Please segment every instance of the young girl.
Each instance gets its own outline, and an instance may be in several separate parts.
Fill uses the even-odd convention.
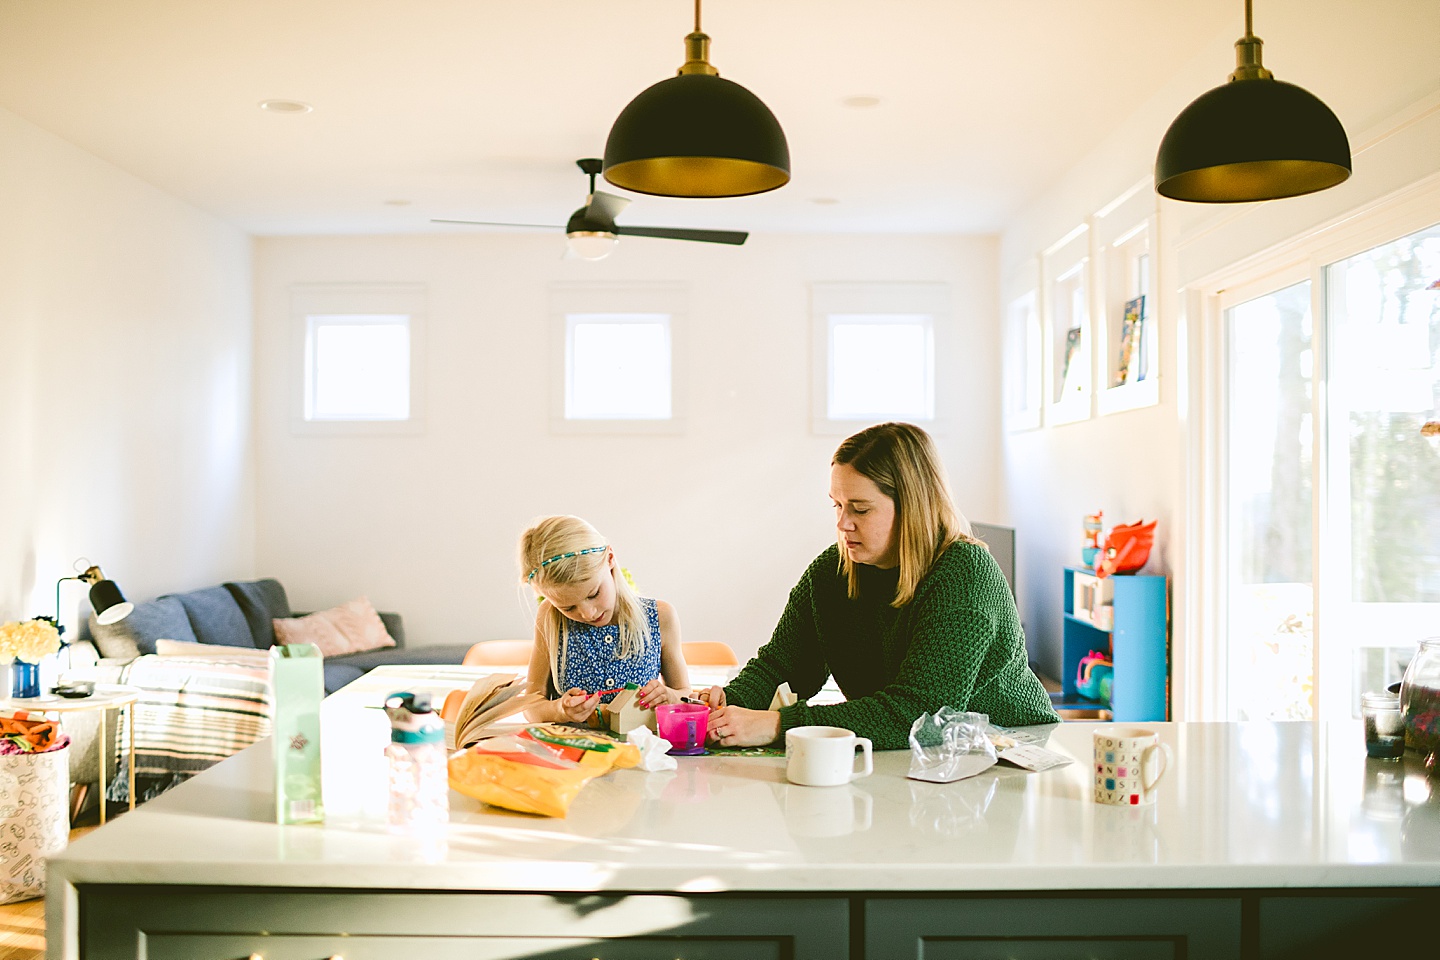
[[[535,622],[535,639],[528,675],[531,690],[546,690],[550,700],[526,712],[533,721],[583,722],[589,720],[601,703],[609,703],[616,695],[615,690],[633,682],[640,686],[638,701],[642,709],[679,701],[692,693],[681,649],[679,621],[670,603],[637,596],[617,566],[612,548],[586,521],[574,516],[551,516],[536,521],[521,537],[519,548],[521,575],[541,599]]]

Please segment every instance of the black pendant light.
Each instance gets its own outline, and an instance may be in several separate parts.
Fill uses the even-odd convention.
[[[1226,84],[1204,93],[1183,110],[1171,124],[1160,145],[1155,166],[1155,189],[1163,196],[1180,200],[1210,203],[1249,202],[1302,195],[1335,186],[1348,178],[1352,169],[1348,139],[1337,117],[1322,101],[1300,87],[1274,79],[1261,62],[1261,40],[1253,35],[1251,0],[1245,0],[1245,36],[1236,42],[1237,67]]]
[[[709,37],[700,30],[700,0],[695,1],[695,30],[685,38],[687,58],[676,76],[647,87],[626,106],[610,129],[604,153],[603,176],[612,184],[638,193],[680,197],[730,197],[762,193],[785,185],[790,180],[788,144],[778,121],[762,101],[744,87],[720,77],[708,60]]]

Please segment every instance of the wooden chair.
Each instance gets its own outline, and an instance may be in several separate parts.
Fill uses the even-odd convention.
[[[463,665],[485,665],[518,666],[523,667],[529,664],[534,642],[527,640],[513,640],[503,639],[478,642],[471,646],[462,661]]]
[[[695,642],[682,642],[682,653],[687,664],[692,665],[721,666],[739,666],[738,656],[729,645],[720,641],[697,641]]]

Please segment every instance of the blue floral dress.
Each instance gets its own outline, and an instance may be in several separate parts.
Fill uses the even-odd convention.
[[[562,693],[569,688],[579,688],[591,692],[612,689],[634,683],[641,686],[661,676],[661,646],[657,601],[641,597],[639,601],[645,613],[649,634],[644,653],[627,659],[618,658],[619,630],[617,625],[597,626],[575,621],[569,623],[563,681],[557,692]],[[607,703],[614,699],[615,693],[601,697],[601,702]]]

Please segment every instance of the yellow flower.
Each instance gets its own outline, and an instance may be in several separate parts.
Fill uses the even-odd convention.
[[[0,625],[0,659],[17,659],[36,664],[45,656],[57,652],[60,648],[60,635],[55,626],[47,620],[13,621]]]

